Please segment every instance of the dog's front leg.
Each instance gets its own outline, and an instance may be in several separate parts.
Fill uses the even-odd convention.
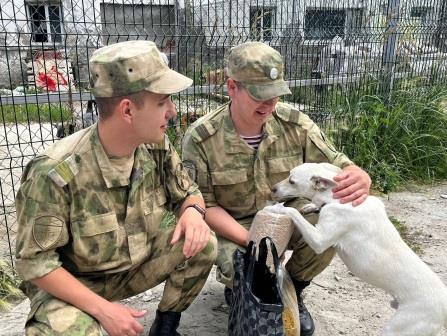
[[[306,204],[298,210],[303,215],[307,215],[307,214],[319,212],[320,208],[316,206],[316,205],[312,203],[307,203],[309,204]]]
[[[335,243],[331,238],[327,236],[326,232],[322,232],[318,222],[315,227],[308,222],[300,212],[293,208],[285,207],[286,212],[284,213],[291,218],[297,228],[302,234],[303,238],[306,242],[317,254],[321,254]]]
[[[320,254],[335,244],[342,233],[338,224],[338,226],[331,223],[327,223],[318,222],[315,227],[307,221],[299,211],[290,207],[285,207],[280,204],[264,208],[269,211],[289,216],[292,220],[297,228],[301,233],[306,242],[316,253]]]

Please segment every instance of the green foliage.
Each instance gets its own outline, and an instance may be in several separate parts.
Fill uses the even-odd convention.
[[[166,133],[170,141],[174,146],[177,150],[181,148],[177,148],[177,147],[182,147],[178,145],[179,143],[179,139],[181,136],[182,135],[177,133],[179,133],[176,129],[175,124],[172,122],[171,122],[166,129]]]
[[[447,100],[447,87],[443,86],[421,87],[411,87],[394,91],[388,100],[377,95],[347,96],[344,101],[340,101],[332,107],[338,120],[338,129],[333,132],[334,140],[343,151],[358,164],[368,171],[372,177],[376,187],[385,192],[393,190],[405,181],[429,182],[435,179],[447,178],[447,109],[445,108]]]
[[[37,87],[33,86],[26,86],[24,90],[26,94],[37,94],[42,93],[44,92],[42,88]]]
[[[15,276],[10,266],[4,261],[0,259],[0,311],[9,310],[11,302],[16,299],[22,298],[23,296],[22,292],[18,289],[19,281]]]
[[[16,123],[39,122],[58,122],[71,120],[72,115],[68,107],[63,104],[26,104],[24,105],[6,105],[0,107],[0,111],[1,121],[5,123]]]

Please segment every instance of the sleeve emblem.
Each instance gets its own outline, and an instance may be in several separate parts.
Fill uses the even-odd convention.
[[[60,217],[48,215],[43,215],[35,218],[33,228],[32,234],[35,241],[38,246],[43,250],[47,250],[54,246],[59,240],[61,236],[64,222]]]
[[[191,160],[184,160],[183,163],[183,165],[188,174],[192,181],[197,182],[197,169],[195,163]]]
[[[184,167],[183,163],[179,163],[177,166],[175,173],[177,184],[182,190],[186,191],[190,188],[191,184],[191,180],[190,179],[189,174],[185,168]]]

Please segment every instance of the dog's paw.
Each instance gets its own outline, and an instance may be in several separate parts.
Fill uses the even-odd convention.
[[[312,213],[315,213],[319,211],[320,210],[315,204],[311,203],[309,203],[300,208],[299,212],[304,215]]]
[[[284,203],[278,203],[276,204],[267,206],[262,210],[264,210],[271,213],[281,214],[285,214],[286,212],[286,208],[284,207]]]

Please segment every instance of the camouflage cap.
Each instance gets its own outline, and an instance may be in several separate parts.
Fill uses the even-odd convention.
[[[267,100],[287,94],[292,94],[283,76],[284,66],[281,54],[269,46],[261,42],[246,42],[231,49],[228,58],[227,73],[229,77],[243,85],[253,99],[261,101]]]
[[[95,97],[115,97],[127,95],[143,91],[148,91],[160,94],[172,94],[184,90],[192,84],[192,80],[184,76],[169,68],[161,53],[153,42],[149,41],[138,40],[122,42],[100,48],[93,53],[89,63],[91,80],[90,82],[91,90]]]

